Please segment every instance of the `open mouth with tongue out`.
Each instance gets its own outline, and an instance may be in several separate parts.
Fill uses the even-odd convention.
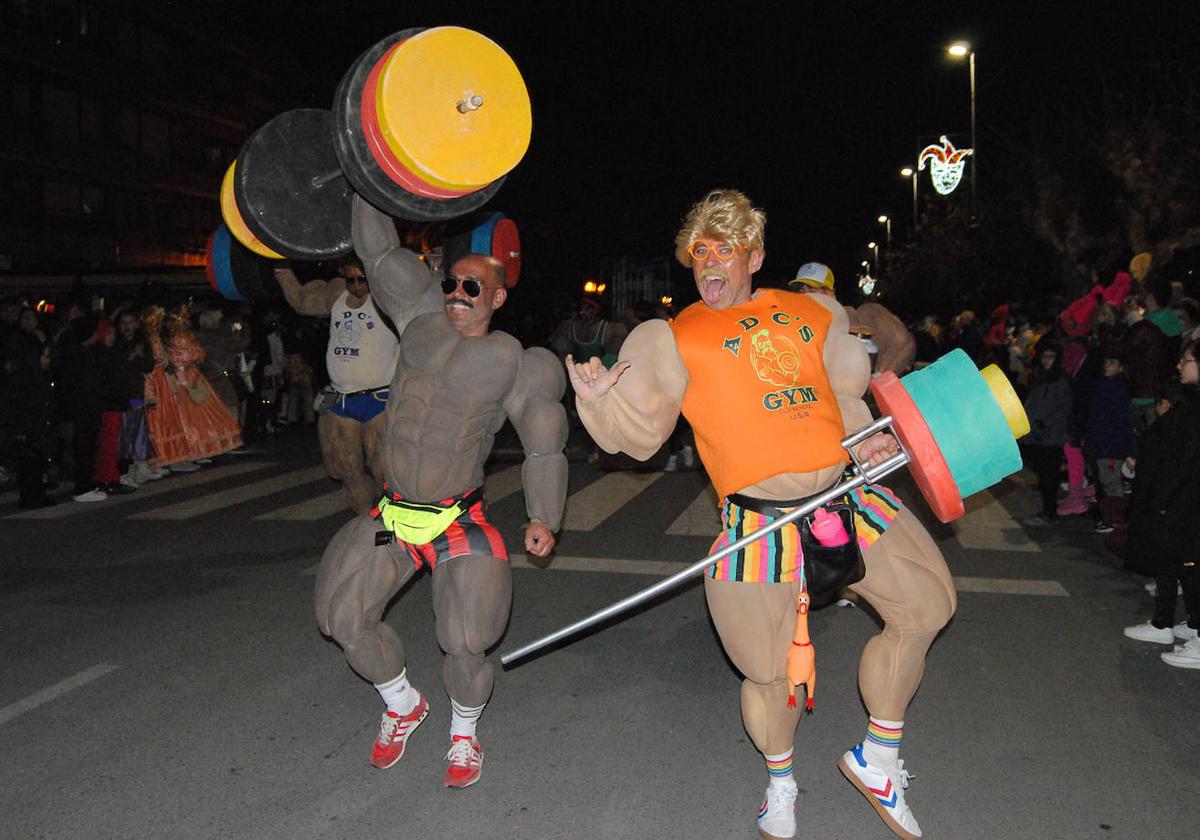
[[[728,278],[724,273],[716,270],[712,270],[703,272],[699,283],[701,295],[705,302],[710,305],[716,304],[719,300],[721,294],[726,287]]]

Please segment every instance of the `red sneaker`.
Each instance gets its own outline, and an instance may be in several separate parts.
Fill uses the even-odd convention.
[[[445,757],[449,764],[444,777],[444,782],[447,787],[464,788],[476,782],[480,777],[483,754],[480,743],[477,738],[453,735],[449,750]]]
[[[425,698],[421,694],[417,706],[407,715],[401,716],[387,709],[382,718],[380,732],[374,743],[370,762],[372,766],[382,769],[388,768],[395,764],[403,755],[407,738],[427,716],[429,708]]]

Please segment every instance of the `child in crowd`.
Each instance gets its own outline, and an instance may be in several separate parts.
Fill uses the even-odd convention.
[[[1033,364],[1028,396],[1024,405],[1032,431],[1021,441],[1025,461],[1037,476],[1042,503],[1041,512],[1024,523],[1032,526],[1049,524],[1056,520],[1056,503],[1063,452],[1072,401],[1070,382],[1063,369],[1059,344],[1045,338],[1038,345]]]
[[[1197,344],[1193,341],[1184,346],[1178,366],[1182,390],[1171,402],[1160,400],[1161,415],[1140,438],[1131,503],[1127,564],[1132,570],[1155,576],[1155,613],[1149,622],[1125,628],[1124,635],[1132,639],[1163,644],[1182,641],[1171,653],[1163,653],[1161,658],[1171,666],[1200,669],[1200,577],[1195,566],[1200,545],[1200,518],[1195,514],[1200,507],[1200,372],[1196,357]],[[1175,626],[1177,587],[1182,590],[1187,620]]]
[[[1133,423],[1129,385],[1123,373],[1123,362],[1118,349],[1109,348],[1104,351],[1101,376],[1096,380],[1091,397],[1084,440],[1084,454],[1094,461],[1100,488],[1105,497],[1116,500],[1123,499],[1121,467],[1125,459],[1133,455]],[[1102,518],[1098,518],[1095,528],[1096,533],[1112,533],[1113,527]]]

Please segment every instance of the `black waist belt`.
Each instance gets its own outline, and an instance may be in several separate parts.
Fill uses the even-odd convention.
[[[394,502],[402,502],[413,508],[427,507],[431,509],[445,508],[455,504],[460,505],[464,511],[473,506],[482,499],[484,494],[482,485],[473,489],[462,495],[451,498],[446,505],[441,502],[420,502],[408,499],[389,489],[385,482],[384,487],[385,494]]]
[[[735,493],[727,496],[729,502],[741,508],[775,518],[784,515],[787,511],[802,506],[827,491],[822,491],[807,497],[789,500],[766,500]],[[832,504],[843,501],[845,497],[831,500]]]

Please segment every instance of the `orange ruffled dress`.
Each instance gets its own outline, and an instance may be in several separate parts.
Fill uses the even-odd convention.
[[[237,423],[198,368],[205,355],[198,341],[188,333],[176,333],[165,345],[155,336],[151,336],[151,344],[158,364],[147,380],[147,400],[154,400],[156,404],[147,411],[147,419],[155,455],[151,463],[156,466],[211,457],[239,447],[242,443],[241,433]],[[167,363],[173,368],[173,376],[165,372]]]

